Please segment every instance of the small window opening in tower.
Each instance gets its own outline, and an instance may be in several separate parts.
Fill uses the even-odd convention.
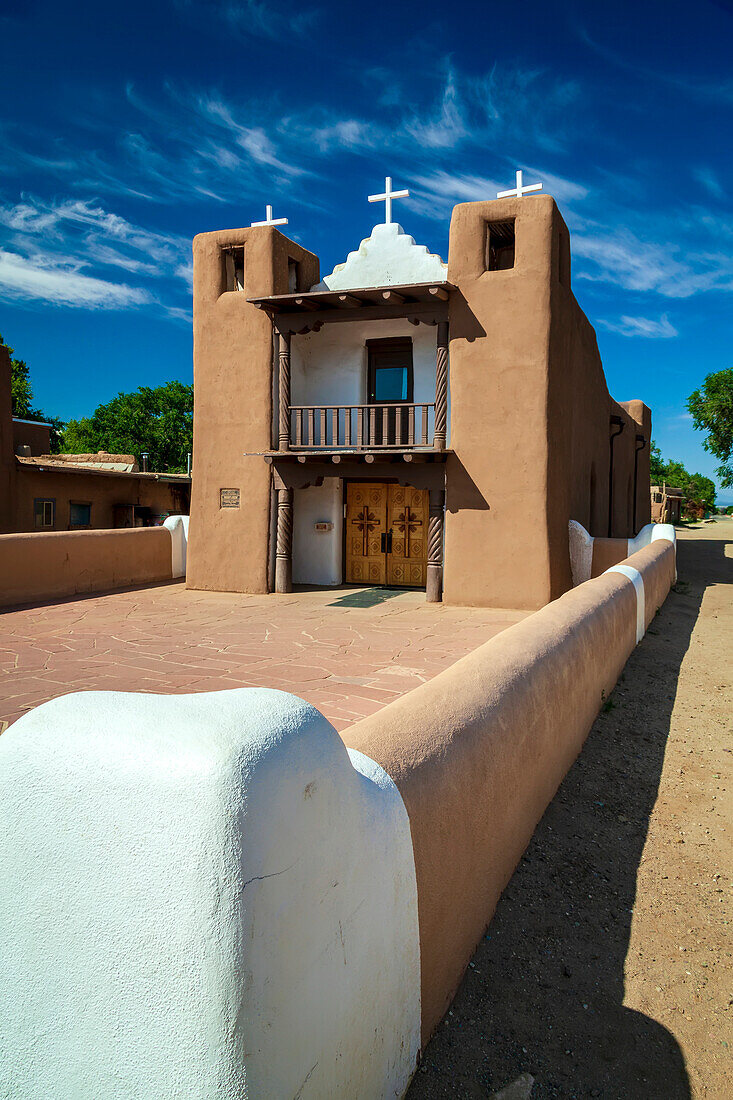
[[[298,270],[299,266],[296,260],[290,259],[288,261],[288,293],[296,293],[298,289]]]
[[[485,266],[488,271],[508,270],[514,267],[515,259],[515,222],[513,218],[501,221],[487,222],[486,231]]]
[[[227,246],[223,249],[224,271],[224,291],[244,291],[244,245]]]

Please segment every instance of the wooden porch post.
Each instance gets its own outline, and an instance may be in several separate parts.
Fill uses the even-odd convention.
[[[436,369],[435,412],[434,437],[434,449],[439,450],[445,450],[447,431],[447,399],[449,326],[447,321],[440,321],[437,326]]]
[[[278,504],[277,513],[276,557],[275,568],[275,591],[279,593],[287,593],[292,591],[292,537],[293,515],[293,488],[278,488],[277,495]]]
[[[290,344],[291,340],[289,332],[280,332],[278,337],[279,353],[279,414],[278,451],[288,451],[290,447]]]
[[[442,602],[443,564],[443,532],[445,491],[430,489],[429,494],[428,551],[426,586],[426,602]]]

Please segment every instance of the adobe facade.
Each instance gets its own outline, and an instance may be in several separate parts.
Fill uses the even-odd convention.
[[[567,522],[577,520],[594,536],[629,538],[650,521],[649,472],[650,410],[639,401],[617,403],[608,394],[594,332],[572,294],[569,232],[549,195],[460,204],[453,211],[447,264],[418,246],[395,223],[381,226],[330,275],[321,280],[318,258],[270,226],[202,234],[194,240],[194,472],[187,584],[193,588],[251,592],[287,591],[293,583],[415,585],[452,604],[539,608],[572,587]]]

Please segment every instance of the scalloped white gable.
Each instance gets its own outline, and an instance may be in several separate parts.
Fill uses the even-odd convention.
[[[404,232],[399,224],[393,223],[375,225],[370,237],[362,241],[358,250],[350,253],[344,263],[336,265],[332,273],[310,289],[314,291],[325,290],[335,291],[414,283],[441,282],[447,280],[447,266],[438,255],[429,253],[426,247],[417,245],[412,237]]]

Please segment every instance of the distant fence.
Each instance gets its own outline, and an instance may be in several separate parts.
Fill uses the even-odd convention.
[[[188,516],[168,517],[162,527],[85,531],[0,534],[0,609],[87,593],[106,591],[185,576]]]
[[[582,746],[601,705],[674,579],[674,544],[660,538],[495,637],[442,673],[345,731],[342,741],[317,710],[291,695],[256,688],[180,697],[91,692],[54,699],[19,719],[0,739],[0,1034],[0,1094],[31,1099],[88,1094],[99,1100],[184,1096],[189,1100],[257,1100],[402,1097],[420,1053],[443,1015],[533,830]]]

